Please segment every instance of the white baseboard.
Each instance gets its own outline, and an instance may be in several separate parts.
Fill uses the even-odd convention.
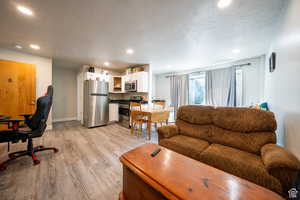
[[[53,119],[53,122],[57,122],[70,121],[77,120],[77,117],[68,117],[70,118],[65,118]]]
[[[46,128],[46,130],[52,130],[53,128],[52,124],[50,125],[49,123]]]

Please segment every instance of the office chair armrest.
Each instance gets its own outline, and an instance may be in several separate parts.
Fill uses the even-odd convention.
[[[30,122],[30,117],[34,114],[21,114],[18,116],[23,116],[25,120],[25,123],[21,126],[19,127],[24,127],[28,126],[28,125]]]
[[[33,114],[24,113],[26,114],[19,114],[19,116],[25,116],[23,117],[27,116],[31,116]]]
[[[31,118],[32,114],[21,114],[18,116],[23,116],[26,120],[29,119],[30,116]]]

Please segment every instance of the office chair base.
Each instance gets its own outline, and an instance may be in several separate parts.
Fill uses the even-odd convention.
[[[37,165],[40,164],[40,159],[39,161],[35,153],[38,152],[42,151],[53,150],[55,154],[56,153],[60,151],[57,148],[51,147],[38,146],[33,148],[32,147],[32,151],[30,148],[27,150],[15,152],[11,153],[8,155],[9,159],[0,164],[0,171],[2,171],[6,170],[6,167],[9,162],[14,160],[20,157],[25,156],[30,156],[32,158],[33,164],[33,165]]]

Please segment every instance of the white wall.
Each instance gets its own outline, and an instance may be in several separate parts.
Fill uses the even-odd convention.
[[[171,101],[170,92],[170,79],[165,76],[167,75],[163,74],[157,74],[153,80],[156,81],[154,82],[156,83],[151,85],[155,86],[154,92],[156,92],[153,94],[154,98],[158,98],[161,99],[166,100],[167,105],[170,105]]]
[[[52,60],[53,59],[36,56],[31,55],[9,50],[3,49],[0,48],[0,59],[26,63],[31,64],[35,64],[36,66],[36,96],[37,98],[44,95],[47,89],[48,85],[52,85]],[[52,110],[49,115],[49,117],[47,123],[48,124],[47,129],[52,129]]]
[[[77,118],[77,71],[76,69],[68,68],[64,68],[60,66],[53,66],[53,85],[55,90],[53,102],[53,122],[62,121],[76,120]]]
[[[278,137],[278,143],[285,146],[300,158],[300,146],[299,148],[300,140],[300,84],[299,82],[300,68],[300,5],[300,0],[287,1],[287,9],[284,11],[281,22],[277,29],[278,31],[277,37],[274,41],[270,49],[270,52],[277,52],[277,63],[276,70],[272,73],[268,73],[268,66],[266,63],[265,99],[269,102],[271,110],[275,113],[278,124],[278,129],[277,133]]]
[[[245,106],[249,106],[253,104],[260,104],[264,99],[264,91],[265,69],[265,56],[260,56],[260,57],[249,59],[235,63],[236,64],[244,63],[246,62],[250,62],[251,64],[250,66],[246,66],[242,67],[243,73],[243,105]]]

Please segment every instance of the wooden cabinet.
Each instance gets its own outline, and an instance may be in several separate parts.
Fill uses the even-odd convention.
[[[187,157],[156,144],[145,144],[122,155],[120,159],[123,165],[123,190],[119,196],[119,200],[147,200],[184,199],[188,200],[199,199],[207,199],[211,200],[220,199],[226,200],[237,199],[263,199],[282,200],[284,199],[274,192],[243,179],[234,176],[193,159]],[[152,153],[159,148],[162,150],[154,157],[150,157]]]
[[[123,76],[110,76],[109,81],[109,92],[112,93],[124,93],[125,91],[125,81]]]
[[[110,103],[109,106],[109,120],[110,122],[114,122],[119,121],[119,104],[117,103]]]

